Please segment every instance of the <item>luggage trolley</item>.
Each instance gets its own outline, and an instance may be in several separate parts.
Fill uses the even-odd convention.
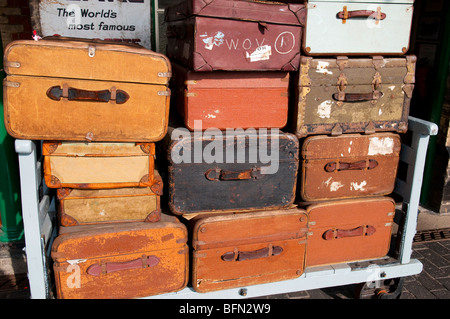
[[[436,124],[409,116],[409,130],[411,143],[401,145],[400,164],[406,167],[406,178],[397,177],[394,193],[402,197],[402,207],[396,210],[395,222],[399,225],[395,242],[391,242],[391,251],[395,248],[394,258],[390,255],[380,259],[305,268],[304,273],[296,279],[229,289],[205,293],[197,293],[190,286],[177,292],[146,297],[149,298],[188,299],[214,298],[219,299],[232,299],[247,298],[353,284],[359,284],[359,297],[395,298],[399,296],[404,278],[422,272],[423,264],[418,259],[411,259],[413,238],[416,232],[419,202],[427,148],[430,136],[437,134],[439,128]],[[42,177],[42,156],[40,156],[40,143],[28,140],[15,140],[15,148],[19,158],[22,210],[24,226],[28,274],[31,298],[38,299],[52,298],[50,270],[48,263],[52,241],[56,235],[56,224],[54,198],[50,189],[46,187]]]

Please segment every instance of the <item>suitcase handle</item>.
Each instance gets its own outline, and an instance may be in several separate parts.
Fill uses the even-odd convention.
[[[252,251],[247,251],[243,252],[236,249],[235,251],[231,252],[224,253],[220,258],[224,261],[240,261],[257,259],[261,258],[265,258],[278,255],[282,253],[283,248],[279,246],[273,246],[271,245],[268,247]]]
[[[49,88],[46,93],[49,98],[56,101],[60,101],[62,97],[63,101],[74,101],[97,102],[110,102],[118,104],[124,104],[129,99],[129,95],[125,91],[121,90],[116,90],[116,88],[112,86],[111,90],[106,90],[92,91],[68,87],[65,83],[62,88],[59,86],[54,86]]]
[[[222,170],[218,168],[213,168],[206,171],[205,176],[208,180],[213,181],[218,181],[216,180],[224,181],[237,180],[241,180],[258,179],[260,176],[259,171],[261,170],[258,168],[253,168],[248,170],[242,171],[230,171]]]
[[[372,91],[374,92],[366,93],[347,93],[343,92],[339,93],[335,93],[332,95],[333,99],[337,101],[350,102],[358,102],[375,101],[379,99],[384,95],[382,92],[378,91]]]
[[[95,276],[99,276],[100,274],[104,274],[111,273],[117,271],[145,268],[152,267],[156,266],[159,262],[159,258],[153,255],[149,256],[143,255],[142,257],[131,261],[119,262],[108,262],[99,264],[99,263],[94,264],[88,267],[86,271],[89,275]]]
[[[378,162],[376,160],[370,159],[368,160],[363,160],[351,163],[336,161],[338,162],[330,162],[326,164],[324,168],[326,172],[332,172],[348,170],[370,170],[375,168],[378,166]]]
[[[345,23],[347,19],[356,18],[367,17],[367,18],[371,17],[377,21],[377,24],[379,20],[384,20],[386,17],[386,13],[381,12],[381,8],[379,7],[378,6],[377,11],[367,10],[357,10],[349,11],[347,10],[347,6],[343,6],[343,11],[338,12],[337,14],[337,18],[343,20],[342,23]]]
[[[343,238],[347,237],[368,236],[372,235],[376,232],[376,228],[374,226],[368,225],[363,225],[365,226],[360,226],[353,229],[330,229],[324,232],[322,237],[326,240],[330,240]]]

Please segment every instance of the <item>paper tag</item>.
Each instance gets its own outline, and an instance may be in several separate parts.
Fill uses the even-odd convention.
[[[250,53],[246,52],[246,58],[250,58],[250,62],[254,62],[264,60],[269,60],[272,53],[271,50],[271,46],[267,45],[265,45],[257,48],[256,49],[253,53],[249,54]]]

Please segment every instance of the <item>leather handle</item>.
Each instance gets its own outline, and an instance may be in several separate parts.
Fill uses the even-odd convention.
[[[266,258],[278,255],[282,253],[283,249],[279,246],[275,246],[269,245],[271,246],[260,249],[252,251],[240,251],[236,250],[232,252],[225,253],[220,257],[224,261],[237,261],[252,260],[262,258]]]
[[[373,235],[376,231],[376,227],[369,225],[362,225],[364,226],[360,226],[353,229],[330,229],[324,232],[322,237],[326,240],[330,240],[344,238],[348,237],[367,236]]]
[[[361,102],[378,100],[379,98],[383,96],[383,93],[379,91],[372,91],[374,92],[366,93],[344,93],[346,92],[335,93],[332,95],[333,99],[337,101],[350,102]]]
[[[324,168],[326,172],[332,172],[348,170],[370,170],[375,168],[378,166],[378,162],[376,160],[370,159],[368,160],[363,160],[355,162],[349,163],[336,161],[338,162],[330,162],[326,164]]]
[[[159,262],[159,258],[153,255],[149,256],[142,255],[142,257],[134,260],[122,262],[108,262],[100,264],[98,263],[92,265],[87,268],[86,272],[90,275],[94,276],[98,276],[101,274],[105,274],[114,272],[118,271],[135,269],[152,267],[156,266]]]
[[[259,170],[258,168],[254,168],[242,171],[230,171],[222,170],[218,168],[213,168],[206,171],[205,176],[208,180],[213,181],[218,181],[216,180],[225,181],[231,181],[242,180],[257,179],[260,175],[258,174]]]
[[[92,91],[68,87],[65,83],[63,86],[54,86],[49,88],[46,93],[49,98],[56,101],[64,100],[75,101],[100,102],[112,102],[117,104],[121,104],[125,103],[129,98],[129,94],[122,90],[116,90],[114,87],[109,90],[104,90]]]
[[[379,7],[378,6],[377,11],[367,10],[355,10],[349,11],[347,10],[347,6],[343,6],[343,11],[338,12],[337,14],[337,18],[342,19],[344,24],[347,19],[356,18],[366,17],[367,18],[371,17],[377,21],[386,19],[386,13],[381,12],[381,8]]]

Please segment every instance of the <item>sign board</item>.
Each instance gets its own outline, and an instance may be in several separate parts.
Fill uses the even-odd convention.
[[[39,21],[39,27],[35,27],[42,37],[57,35],[68,37],[91,38],[136,43],[148,49],[151,49],[151,0],[39,0],[35,0],[32,19],[34,22]],[[36,15],[36,10],[38,13],[38,18]]]

